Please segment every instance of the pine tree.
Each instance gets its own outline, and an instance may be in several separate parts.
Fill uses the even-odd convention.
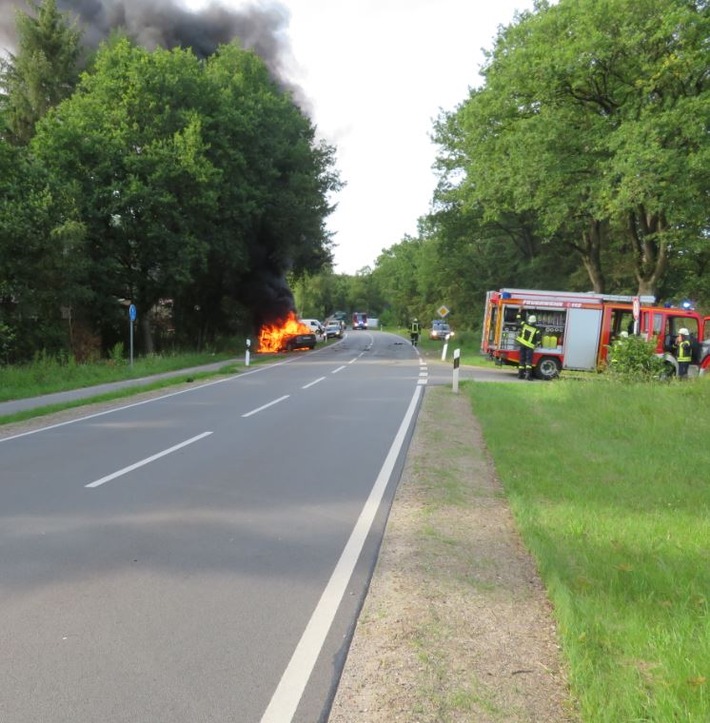
[[[67,14],[58,11],[56,0],[44,0],[38,5],[33,6],[31,12],[18,11],[16,21],[18,44],[17,52],[4,61],[0,73],[0,86],[3,121],[3,134],[11,142],[18,145],[26,145],[33,136],[36,123],[50,109],[73,92],[78,78],[81,50],[81,32]]]

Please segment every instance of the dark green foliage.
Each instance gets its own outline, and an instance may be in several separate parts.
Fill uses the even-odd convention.
[[[32,138],[37,121],[45,115],[47,111],[72,93],[78,78],[78,64],[81,53],[81,33],[72,23],[68,16],[58,11],[55,0],[45,0],[34,7],[32,13],[17,12],[17,31],[19,50],[3,62],[0,84],[2,91],[2,112],[5,129],[4,135],[13,143],[24,145]]]
[[[263,60],[235,44],[223,46],[203,61],[187,50],[146,50],[116,34],[99,49],[77,86],[80,34],[57,9],[56,0],[46,0],[17,15],[18,52],[1,66],[0,194],[0,322],[5,330],[2,350],[6,360],[30,358],[37,349],[68,347],[77,358],[89,358],[127,341],[127,303],[138,307],[136,346],[143,353],[160,346],[203,345],[225,336],[250,332],[257,316],[263,314],[275,289],[290,307],[286,276],[317,271],[330,261],[330,238],[324,223],[332,208],[327,196],[340,188],[332,147],[316,140],[314,126],[270,76]]]

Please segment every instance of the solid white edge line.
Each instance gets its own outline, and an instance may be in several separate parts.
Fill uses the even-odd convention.
[[[96,488],[105,483],[150,463],[182,448],[198,441],[214,433],[209,431],[192,438],[154,455],[99,479],[84,486],[87,488]]]
[[[411,402],[372,489],[338,562],[264,714],[260,723],[285,723],[292,720],[344,594],[377,512],[404,442],[422,392],[418,385],[414,391]]]
[[[285,395],[280,397],[247,413],[240,415],[244,418],[247,418],[260,412],[289,398],[291,395]]]

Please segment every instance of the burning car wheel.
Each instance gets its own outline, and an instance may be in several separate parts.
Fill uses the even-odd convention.
[[[540,359],[535,370],[537,376],[544,380],[551,380],[555,378],[560,374],[561,366],[559,359],[547,356]]]

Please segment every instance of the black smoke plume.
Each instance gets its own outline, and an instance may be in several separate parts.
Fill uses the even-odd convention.
[[[174,0],[57,0],[58,9],[76,20],[83,33],[83,40],[88,47],[95,48],[115,30],[122,30],[137,43],[150,50],[157,48],[189,47],[201,58],[212,54],[218,46],[238,38],[244,48],[256,52],[265,62],[276,79],[284,83],[286,68],[291,54],[286,34],[290,17],[288,10],[276,2],[270,4],[248,6],[242,9],[230,9],[214,1],[200,10],[190,10]],[[0,0],[0,43],[12,50],[15,44],[15,15],[17,10],[27,12],[30,7],[21,0]]]
[[[160,47],[171,49],[175,47],[191,48],[198,57],[208,57],[221,45],[238,39],[242,47],[259,55],[280,87],[290,92],[295,101],[304,112],[309,113],[309,104],[302,90],[287,78],[287,71],[292,59],[287,33],[290,16],[288,10],[276,2],[230,9],[214,1],[200,10],[190,10],[174,0],[57,0],[58,10],[74,18],[83,35],[83,42],[89,48],[95,48],[115,31],[120,30],[137,43],[150,50]],[[254,249],[252,279],[245,291],[249,298],[245,300],[253,310],[256,324],[284,319],[289,311],[295,310],[295,302],[284,276],[286,269],[278,270],[265,264],[261,267],[257,260],[265,255],[259,249]],[[27,12],[29,6],[21,0],[0,0],[0,45],[11,52],[15,50],[15,19],[17,11]]]

